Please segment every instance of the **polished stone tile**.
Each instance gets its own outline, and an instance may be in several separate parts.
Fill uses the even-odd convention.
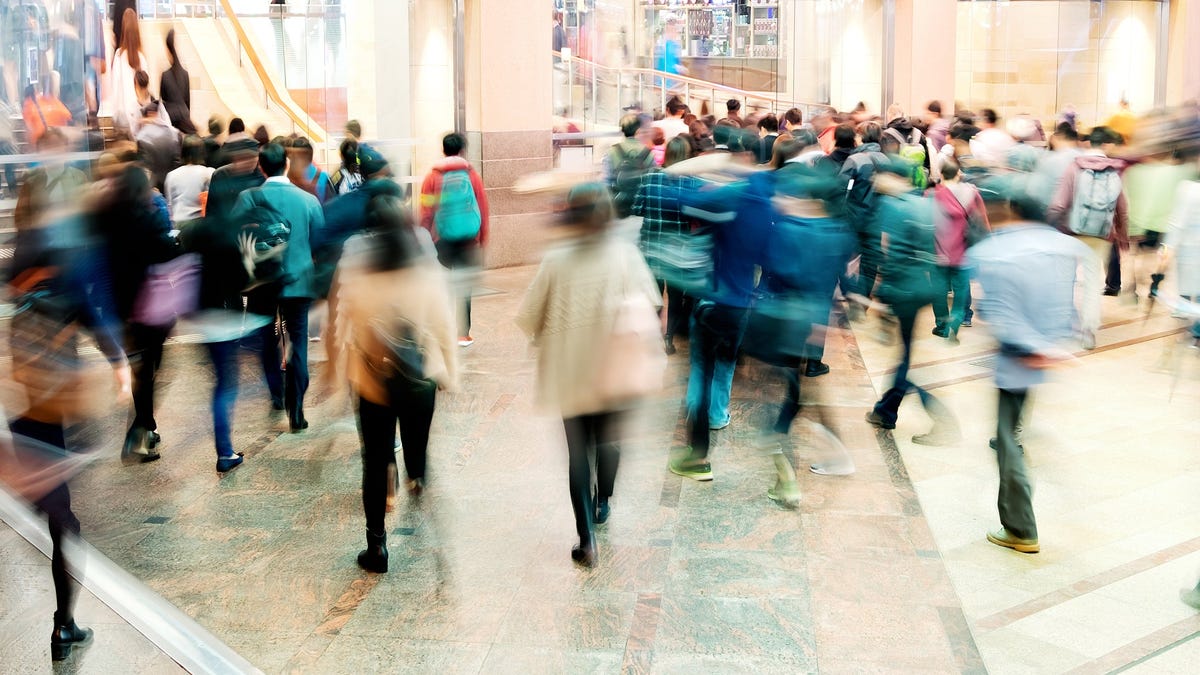
[[[664,596],[662,603],[662,613],[656,636],[656,652],[738,658],[742,657],[798,663],[805,663],[817,655],[817,647],[811,621],[811,610],[807,599],[740,599],[702,596],[694,593]]]
[[[623,649],[631,627],[636,594],[617,592],[595,592],[581,591],[554,601],[521,593],[516,596],[495,640],[497,644],[515,646],[554,647],[577,650],[607,650]]]
[[[336,638],[313,666],[312,672],[331,673],[443,673],[450,675],[478,674],[490,648],[489,644],[448,641],[397,640],[346,635]]]

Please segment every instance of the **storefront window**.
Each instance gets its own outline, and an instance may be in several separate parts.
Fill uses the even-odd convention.
[[[1134,111],[1146,111],[1154,106],[1160,40],[1160,20],[1167,5],[1155,0],[960,0],[957,10],[958,30],[956,95],[963,104],[974,110],[984,107],[994,108],[1004,117],[1026,113],[1050,123],[1064,111],[1073,109],[1084,125],[1096,124],[1115,112],[1124,99]]]

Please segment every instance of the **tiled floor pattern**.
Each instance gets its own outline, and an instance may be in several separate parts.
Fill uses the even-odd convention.
[[[1200,435],[1200,358],[1196,351],[1177,346],[1181,324],[1159,307],[1147,318],[1145,299],[1138,307],[1124,299],[1104,298],[1104,325],[1099,346],[1056,374],[1055,382],[1035,391],[1024,439],[1035,484],[1034,502],[1043,552],[1028,557],[989,545],[982,535],[998,526],[995,498],[998,481],[994,454],[986,444],[995,427],[995,393],[984,360],[992,345],[984,327],[963,329],[957,348],[929,334],[933,318],[918,326],[913,379],[935,393],[956,412],[965,432],[961,443],[934,449],[910,443],[929,424],[915,399],[906,403],[894,435],[987,667],[991,673],[1064,672],[1193,672],[1200,617],[1177,599],[1180,588],[1194,584],[1200,568],[1200,516],[1196,515],[1200,470],[1197,440]],[[859,346],[876,386],[885,386],[896,358],[895,348],[864,337]],[[1181,359],[1182,377],[1164,356]],[[859,326],[859,335],[875,333],[867,322]]]
[[[982,534],[994,524],[995,467],[985,444],[994,420],[984,329],[965,329],[963,344],[953,349],[931,337],[918,345],[916,379],[931,384],[961,416],[966,438],[953,448],[923,448],[908,441],[927,424],[917,405],[907,402],[896,434],[877,433],[860,421],[895,355],[874,341],[869,323],[830,335],[831,376],[803,381],[853,454],[859,472],[850,478],[801,474],[804,503],[799,513],[780,510],[764,498],[773,476],[768,459],[752,448],[756,428],[774,412],[783,384],[775,373],[753,365],[740,371],[733,402],[734,424],[716,436],[713,484],[697,484],[665,471],[667,449],[681,439],[675,422],[684,386],[680,367],[664,400],[631,422],[610,523],[600,532],[601,566],[580,572],[568,560],[572,531],[561,426],[531,409],[532,360],[510,318],[533,269],[491,272],[485,282],[497,293],[475,300],[477,345],[466,352],[464,392],[439,398],[428,491],[419,503],[404,501],[390,520],[391,571],[382,577],[362,573],[353,562],[363,540],[356,436],[349,400],[340,392],[311,391],[308,434],[281,434],[285,421],[269,417],[254,366],[246,359],[235,441],[247,452],[247,464],[219,481],[214,475],[207,412],[209,376],[201,350],[182,344],[169,350],[160,407],[165,459],[139,468],[101,461],[76,483],[76,501],[88,540],[267,672],[748,672],[1024,672],[1106,671],[1132,664],[1131,673],[1185,667],[1196,652],[1196,616],[1174,597],[1200,567],[1195,463],[1182,439],[1196,438],[1197,381],[1184,377],[1168,401],[1170,376],[1147,371],[1164,339],[1136,343],[1138,336],[1169,331],[1175,325],[1163,317],[1107,328],[1101,345],[1132,339],[1132,344],[1086,356],[1061,382],[1038,393],[1028,433],[1044,552],[1024,557],[985,544]],[[800,467],[822,456],[819,443],[805,423],[793,430],[794,457]],[[116,447],[120,423],[79,436]]]

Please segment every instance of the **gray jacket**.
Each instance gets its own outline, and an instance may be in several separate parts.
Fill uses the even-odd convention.
[[[1046,371],[1027,367],[1020,357],[1061,351],[1060,344],[1074,336],[1076,309],[1074,303],[1076,269],[1081,264],[1093,265],[1098,263],[1085,244],[1044,224],[1020,222],[998,230],[968,251],[968,258],[984,292],[977,307],[1000,346],[995,375],[997,387],[1006,390],[1023,390],[1046,381]]]

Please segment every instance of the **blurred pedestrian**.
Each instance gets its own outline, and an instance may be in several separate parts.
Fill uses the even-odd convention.
[[[114,128],[127,130],[131,136],[136,133],[142,117],[135,87],[135,75],[149,66],[149,62],[142,50],[142,45],[137,15],[133,8],[125,8],[118,28],[114,23],[114,32],[119,32],[120,36],[109,73],[109,98]]]
[[[631,380],[655,376],[652,372],[623,372],[608,348],[624,319],[641,319],[655,325],[654,312],[662,299],[649,270],[632,244],[610,233],[614,212],[605,186],[591,183],[578,186],[569,193],[564,220],[574,236],[562,245],[547,252],[517,314],[516,322],[538,348],[538,402],[561,413],[568,446],[569,486],[579,543],[571,550],[572,561],[589,568],[596,563],[597,551],[594,527],[608,520],[619,460],[620,413],[631,401],[615,398],[606,384],[615,375],[623,387]],[[655,327],[650,329],[648,358],[656,348],[662,357]],[[623,311],[639,314],[622,317]],[[593,472],[596,486],[593,494]]]
[[[358,555],[358,565],[371,572],[388,572],[385,514],[389,464],[394,460],[396,429],[399,422],[409,494],[420,496],[426,481],[427,450],[438,389],[454,389],[457,378],[454,320],[445,272],[422,251],[404,203],[395,195],[378,195],[369,202],[366,232],[348,240],[330,294],[330,375],[337,366],[341,353],[346,355],[346,371],[356,398],[362,444],[362,499],[366,522],[367,548]]]
[[[354,138],[347,138],[339,145],[339,153],[341,160],[341,166],[330,178],[331,189],[335,197],[349,193],[357,189],[362,185],[364,178],[360,168],[359,154],[359,144]]]
[[[468,347],[475,343],[471,333],[471,299],[473,280],[482,264],[482,253],[489,235],[489,207],[482,179],[472,166],[462,155],[466,147],[466,137],[452,132],[441,139],[444,159],[437,163],[423,181],[420,196],[420,225],[432,234],[442,266],[450,270],[458,307],[459,347]]]
[[[183,165],[167,174],[165,181],[165,194],[170,210],[171,219],[175,229],[183,230],[202,217],[211,179],[215,170],[204,165],[205,154],[204,141],[195,135],[184,138],[181,155]]]
[[[170,67],[161,74],[159,91],[172,125],[184,135],[196,134],[196,128],[191,119],[190,75],[180,61],[175,45],[175,30],[171,29],[167,34],[165,44]]]

